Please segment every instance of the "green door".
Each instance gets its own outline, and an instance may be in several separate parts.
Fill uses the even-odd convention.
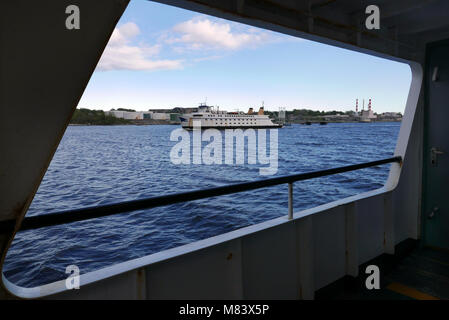
[[[423,190],[424,194],[423,217],[424,245],[449,249],[449,41],[428,47],[427,54],[425,84],[427,88],[426,97],[424,135],[424,181]]]

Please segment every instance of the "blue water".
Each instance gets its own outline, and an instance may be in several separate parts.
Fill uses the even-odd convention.
[[[8,254],[4,270],[8,279],[21,286],[30,287],[66,278],[65,267],[75,263],[83,273],[230,231],[287,214],[287,184],[274,187],[123,214],[64,225],[26,231],[18,233]],[[259,168],[265,165],[175,165],[170,162],[170,150],[177,143],[170,140],[170,134],[177,126],[70,126],[66,132],[27,214],[33,216],[52,212],[206,188],[267,178],[259,175]],[[279,166],[277,174],[269,177],[312,171],[392,157],[401,123],[341,123],[322,126],[293,125],[279,130]],[[390,164],[382,166],[295,183],[294,188],[294,210],[310,208],[334,200],[381,187],[386,180]]]

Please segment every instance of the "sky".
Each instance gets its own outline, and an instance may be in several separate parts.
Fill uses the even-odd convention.
[[[230,111],[247,111],[249,107],[258,108],[264,102],[265,110],[276,111],[283,107],[290,110],[303,108],[324,111],[337,110],[341,111],[354,110],[357,97],[360,109],[364,98],[366,109],[368,99],[371,98],[373,111],[378,113],[390,111],[403,113],[411,81],[411,72],[408,65],[298,38],[145,0],[132,0],[118,23],[79,103],[78,108],[109,110],[113,108],[128,108],[138,110],[158,109],[178,107],[196,107],[203,102]]]

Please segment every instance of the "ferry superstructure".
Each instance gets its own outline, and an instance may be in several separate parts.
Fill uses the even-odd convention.
[[[243,112],[234,112],[220,111],[219,108],[214,108],[205,104],[201,104],[198,108],[197,112],[186,114],[180,117],[181,125],[184,129],[191,130],[196,126],[202,129],[207,129],[211,128],[222,129],[252,128],[256,129],[269,128],[281,128],[282,124],[273,123],[269,116],[264,114],[264,107],[262,106],[257,113],[253,113],[253,108],[250,108],[247,114]]]
[[[213,237],[82,274],[78,291],[67,289],[65,279],[34,288],[16,286],[2,273],[0,298],[107,299],[310,299],[322,297],[326,289],[338,290],[347,283],[357,283],[362,293],[352,298],[374,297],[391,298],[386,292],[399,288],[409,288],[396,295],[419,293],[414,297],[448,298],[447,267],[449,243],[449,200],[447,196],[447,182],[449,178],[449,134],[447,102],[449,98],[449,1],[411,1],[245,0],[161,0],[157,1],[183,8],[407,64],[411,72],[410,88],[393,157],[350,167],[354,170],[380,164],[390,164],[389,179],[380,188],[300,211],[293,209],[294,182],[311,176],[297,175],[266,181],[261,179],[243,184],[159,197],[143,201],[68,211],[52,215],[24,217],[112,32],[128,4],[128,0],[79,0],[75,2],[81,11],[81,28],[69,30],[64,26],[65,10],[72,1],[17,1],[0,2],[1,37],[0,76],[0,242],[1,268],[16,232],[89,219],[100,219],[107,214],[116,214],[197,199],[216,201],[218,196],[284,183],[288,185],[288,207],[284,216]],[[381,271],[394,269],[395,286],[364,291],[369,265],[377,265]],[[365,24],[371,3],[380,8],[380,29],[368,29]],[[320,175],[342,172],[340,170],[320,171]],[[381,264],[383,260],[391,263],[387,269]],[[248,206],[255,199],[248,196]],[[389,284],[384,276],[382,283]]]

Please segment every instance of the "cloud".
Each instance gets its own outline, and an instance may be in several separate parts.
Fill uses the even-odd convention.
[[[159,60],[150,58],[158,54],[162,46],[158,44],[151,46],[142,45],[138,46],[130,43],[141,32],[135,23],[129,22],[117,28],[115,28],[106,48],[97,66],[97,71],[122,70],[143,70],[150,71],[157,70],[178,69],[182,68],[182,60]]]
[[[193,50],[215,49],[234,50],[240,49],[246,47],[256,47],[273,41],[274,37],[267,32],[258,30],[254,28],[247,28],[241,31],[234,31],[230,23],[220,22],[215,22],[207,18],[199,17],[175,25],[172,30],[177,36],[167,37],[166,42],[171,44],[180,43],[187,45],[187,48]]]

